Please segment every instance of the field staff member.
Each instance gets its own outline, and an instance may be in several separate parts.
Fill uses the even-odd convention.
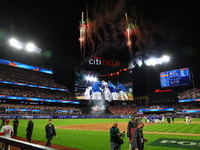
[[[32,132],[33,130],[34,124],[31,118],[28,118],[28,122],[26,132],[26,139],[29,140],[27,141],[31,143]]]
[[[138,120],[137,125],[137,126],[134,131],[133,135],[132,146],[132,150],[144,150],[144,142],[148,142],[147,141],[145,138],[144,140],[142,128],[144,127],[144,123],[140,120]]]
[[[13,123],[14,133],[13,137],[17,136],[17,131],[19,123],[18,117],[14,117],[16,118],[12,121]]]
[[[4,125],[5,127],[5,122],[6,120],[4,116],[1,117],[2,121],[0,127],[1,129]]]
[[[49,123],[45,126],[46,135],[47,141],[46,145],[47,147],[51,147],[51,141],[54,135],[55,136],[56,136],[56,132],[53,124],[52,123],[52,119],[49,119]]]
[[[12,126],[10,124],[9,126],[10,120],[6,120],[5,122],[6,124],[7,125],[3,126],[0,133],[2,133],[0,135],[4,137],[11,138],[12,135],[14,130]],[[4,144],[3,146],[4,148],[2,149],[9,150],[10,150],[10,145]]]

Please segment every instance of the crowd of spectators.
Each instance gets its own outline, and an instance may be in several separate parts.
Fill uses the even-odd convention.
[[[131,115],[135,114],[136,110],[137,112],[138,107],[133,106],[129,105],[125,106],[119,105],[115,106],[108,106],[108,110],[109,110],[111,114],[116,115]]]
[[[200,98],[200,89],[196,88],[191,89],[187,90],[186,90],[181,93],[180,94],[178,97],[178,99],[187,99]]]
[[[70,92],[62,91],[53,90],[37,88],[30,87],[26,87],[17,85],[13,85],[0,83],[0,95],[16,96],[25,97],[41,98],[46,99],[66,100],[76,100],[76,98],[74,94]]]
[[[179,103],[178,105],[174,105],[175,110],[179,112],[183,110],[188,110],[199,109],[200,108],[200,104],[197,102],[193,102],[195,103]]]
[[[55,82],[51,76],[53,76],[52,75],[45,73],[29,70],[16,67],[8,66],[9,65],[4,65],[0,64],[0,80],[12,82],[25,83],[25,84],[38,85],[48,87],[58,88],[62,89],[66,89],[68,88],[63,85],[61,85]]]
[[[76,107],[60,106],[52,106],[36,105],[31,105],[15,104],[0,104],[0,109],[1,113],[10,114],[64,114],[77,115],[82,114],[82,110],[81,109]],[[9,109],[14,109],[13,111],[9,111]],[[35,110],[39,110],[38,111],[34,111]],[[34,110],[32,111],[30,110]]]

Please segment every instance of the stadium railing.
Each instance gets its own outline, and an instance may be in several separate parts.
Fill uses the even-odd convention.
[[[43,146],[36,144],[26,142],[15,139],[9,138],[4,137],[0,136],[0,142],[10,145],[20,148],[22,150],[58,150],[53,148],[52,148],[44,146]]]

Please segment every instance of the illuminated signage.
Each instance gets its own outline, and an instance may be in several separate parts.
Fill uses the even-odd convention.
[[[45,73],[49,74],[53,74],[53,71],[48,69],[38,67],[24,64],[12,61],[1,59],[0,60],[0,64],[9,65],[10,66],[26,69],[36,71]]]
[[[77,101],[72,101],[62,100],[48,99],[41,98],[27,97],[13,96],[4,95],[0,95],[0,98],[8,99],[21,100],[36,101],[47,102],[51,102],[64,103],[79,104],[81,103]]]
[[[171,89],[165,90],[156,89],[154,92],[155,93],[164,92],[168,92],[173,91]]]
[[[120,66],[120,62],[118,61],[109,60],[105,60],[99,57],[95,57],[91,59],[89,59],[89,64],[92,65],[99,65],[114,66]]]

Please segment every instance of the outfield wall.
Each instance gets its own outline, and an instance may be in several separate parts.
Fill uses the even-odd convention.
[[[35,119],[77,119],[92,118],[131,118],[131,116],[123,115],[119,116],[111,115],[55,115],[57,116],[53,115],[6,115],[2,114],[1,113],[0,118],[3,116],[7,119],[15,119],[13,118],[18,117],[18,119],[26,119],[30,118]]]
[[[18,119],[29,119],[27,118],[36,119],[83,119],[88,118],[86,119],[93,118],[103,118],[107,119],[112,118],[118,118],[125,119],[133,117],[129,115],[101,115],[97,114],[89,115],[55,115],[57,116],[53,115],[16,115],[0,114],[0,119],[3,115],[6,119],[15,119],[13,118],[18,117]],[[175,118],[183,118],[186,116],[184,115],[188,115],[190,114],[177,114],[176,113]],[[191,114],[193,118],[200,118],[200,114]],[[137,118],[138,117],[142,117],[142,115],[133,115]]]

